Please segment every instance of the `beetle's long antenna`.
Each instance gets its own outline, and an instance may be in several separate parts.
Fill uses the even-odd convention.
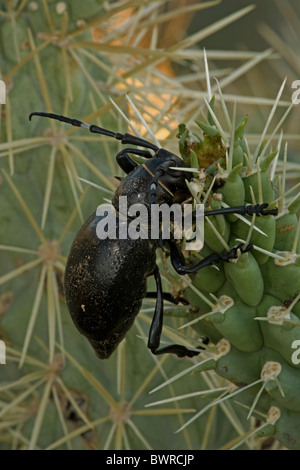
[[[45,117],[61,121],[76,127],[81,127],[87,129],[92,133],[96,133],[108,136],[120,141],[124,144],[130,144],[135,145],[154,150],[156,152],[159,148],[155,145],[143,139],[133,135],[126,133],[124,134],[118,133],[105,129],[93,124],[90,125],[79,120],[51,113],[39,112],[34,112],[29,115],[29,120],[31,120],[32,116],[38,116]]]

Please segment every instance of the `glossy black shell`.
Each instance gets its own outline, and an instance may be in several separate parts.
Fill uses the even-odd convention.
[[[65,297],[72,318],[79,331],[88,338],[96,353],[101,359],[108,358],[116,348],[131,326],[140,309],[142,300],[146,294],[146,278],[152,274],[155,267],[155,243],[143,239],[131,240],[100,240],[96,234],[96,227],[101,218],[93,213],[79,231],[72,245],[65,272]]]
[[[81,228],[72,244],[65,271],[65,298],[72,318],[77,328],[90,342],[99,358],[108,358],[116,348],[132,325],[141,307],[142,301],[147,292],[146,279],[152,275],[156,267],[156,259],[155,252],[158,245],[158,240],[145,239],[108,239],[102,240],[97,237],[96,230],[97,225],[103,216],[97,216],[95,211]],[[138,166],[122,181],[113,198],[113,205],[118,212],[118,196],[127,196],[128,206],[135,203],[142,203],[149,207],[149,194],[151,183],[156,167],[167,158],[163,154],[162,157],[150,159],[147,164]],[[181,172],[175,170],[161,178],[163,184],[158,184],[156,197],[158,202],[171,204],[174,199],[174,194],[170,193],[169,188],[176,193],[181,191],[185,186],[185,175]],[[174,166],[182,166],[182,160],[175,156]],[[120,221],[117,217],[117,230]]]

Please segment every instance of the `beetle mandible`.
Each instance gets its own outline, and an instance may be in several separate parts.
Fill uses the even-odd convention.
[[[121,238],[101,240],[96,236],[96,228],[102,216],[98,216],[93,212],[78,232],[71,247],[66,267],[64,285],[66,302],[72,318],[77,328],[89,341],[99,358],[104,359],[109,358],[131,327],[141,307],[143,299],[147,296],[147,277],[154,275],[157,290],[155,310],[148,338],[148,348],[155,354],[172,353],[180,357],[192,357],[200,353],[201,346],[193,350],[179,344],[174,344],[159,348],[163,324],[163,299],[179,302],[170,295],[163,293],[160,274],[156,261],[156,252],[161,240]],[[57,114],[41,112],[34,112],[28,117],[39,116],[55,119],[77,127],[88,129],[92,133],[96,133],[108,136],[120,141],[124,144],[135,145],[143,148],[125,148],[117,154],[116,159],[118,164],[127,176],[122,180],[113,197],[112,203],[118,213],[119,196],[127,196],[129,206],[135,203],[142,203],[149,208],[155,203],[171,205],[175,201],[184,202],[190,195],[185,181],[191,179],[191,173],[177,168],[184,168],[188,165],[178,156],[143,139],[127,133],[121,134]],[[171,263],[179,275],[192,273],[204,267],[237,258],[239,253],[245,253],[253,248],[252,244],[236,246],[227,252],[211,254],[192,267],[186,265],[183,255],[174,240],[170,238],[163,241],[169,246]],[[267,209],[268,203],[233,207],[203,212],[205,216],[220,214],[267,215],[277,215],[278,209]],[[139,165],[130,157],[129,153],[145,157],[146,163]],[[120,218],[116,217],[117,231],[120,225]]]

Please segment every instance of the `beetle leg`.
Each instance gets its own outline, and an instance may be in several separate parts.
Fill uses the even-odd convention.
[[[177,305],[180,303],[182,303],[184,305],[189,305],[189,301],[188,303],[187,300],[181,297],[176,297],[171,293],[167,292],[163,292],[162,294],[163,296],[163,300],[170,302],[176,305]],[[147,292],[146,296],[144,297],[149,298],[157,298],[157,292]]]
[[[155,279],[157,288],[157,298],[156,302],[155,311],[149,333],[148,343],[148,347],[154,355],[157,355],[167,353],[171,353],[175,354],[179,357],[183,357],[185,356],[192,357],[199,354],[200,351],[194,351],[188,350],[185,346],[176,344],[170,345],[160,349],[159,348],[163,324],[163,294],[161,281],[161,277],[157,266],[154,275]]]
[[[174,241],[168,239],[168,243],[170,248],[170,256],[172,264],[177,273],[181,275],[193,273],[205,267],[210,265],[214,265],[222,261],[228,262],[232,259],[236,259],[238,256],[238,252],[245,253],[249,251],[253,248],[253,245],[250,243],[243,248],[243,243],[231,249],[230,251],[222,253],[212,253],[206,257],[194,266],[190,267],[185,264],[185,260],[183,255]]]
[[[244,206],[228,207],[210,211],[205,211],[204,214],[206,216],[221,214],[236,214],[247,215],[251,216],[255,214],[257,216],[264,215],[262,216],[269,215],[278,215],[278,208],[266,209],[266,208],[270,204],[266,203],[259,204],[253,205],[249,204]],[[196,212],[193,212],[194,217],[196,214]]]

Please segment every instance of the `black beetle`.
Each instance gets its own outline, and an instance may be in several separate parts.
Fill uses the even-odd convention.
[[[174,344],[158,349],[163,325],[163,299],[179,302],[170,295],[163,294],[160,274],[156,262],[156,251],[161,241],[156,239],[99,239],[96,234],[96,228],[102,216],[97,216],[95,211],[80,229],[72,245],[66,266],[64,286],[67,305],[75,325],[82,334],[87,337],[98,357],[102,359],[109,358],[131,327],[147,293],[147,278],[153,274],[157,289],[155,310],[149,334],[148,345],[153,354],[173,353],[180,357],[192,357],[200,353],[201,346],[191,351],[182,345]],[[117,163],[127,175],[121,182],[116,191],[112,203],[118,212],[119,196],[127,196],[129,205],[139,202],[149,207],[154,203],[165,203],[170,205],[175,201],[183,202],[190,196],[185,180],[191,180],[191,173],[173,169],[186,166],[182,159],[172,153],[145,140],[129,134],[116,133],[93,125],[89,125],[78,120],[50,113],[34,112],[29,118],[35,115],[56,119],[74,126],[86,128],[91,132],[109,136],[123,143],[143,147],[143,149],[125,148],[116,157]],[[252,249],[251,243],[244,247],[240,245],[223,254],[213,253],[191,268],[186,265],[184,258],[175,241],[171,239],[163,240],[169,245],[171,262],[175,270],[181,275],[194,272],[206,266],[236,258],[239,251],[243,253]],[[204,212],[204,216],[231,213],[265,215],[271,214],[276,215],[277,209],[266,210],[268,203],[234,207]],[[128,153],[145,157],[146,163],[139,165],[130,157]],[[120,220],[117,216],[117,231],[120,225]]]

